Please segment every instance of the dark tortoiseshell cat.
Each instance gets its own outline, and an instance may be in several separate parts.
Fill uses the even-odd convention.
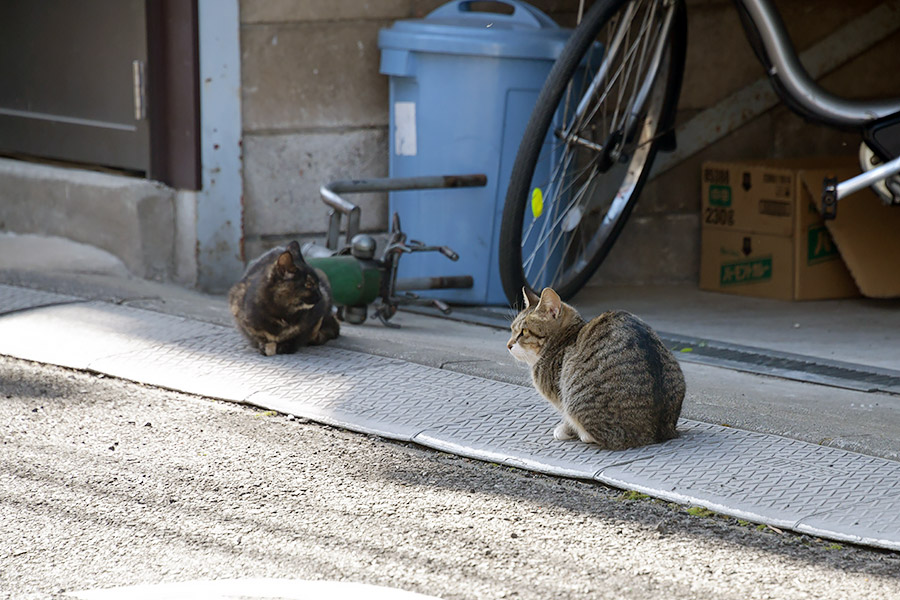
[[[249,264],[242,278],[229,290],[229,304],[237,326],[247,339],[264,355],[271,356],[277,353],[292,353],[302,346],[322,344],[339,336],[339,324],[332,312],[331,293],[324,274],[320,275],[303,260],[298,242],[292,241],[287,246],[272,249]]]
[[[678,362],[649,326],[630,313],[623,311],[608,311],[586,323],[574,308],[564,303],[552,289],[545,288],[540,297],[524,288],[525,309],[513,320],[508,348],[516,359],[530,365],[534,386],[561,414],[563,419],[553,432],[557,440],[578,439],[611,450],[623,449],[661,442],[677,436],[676,426],[685,392],[685,381]]]

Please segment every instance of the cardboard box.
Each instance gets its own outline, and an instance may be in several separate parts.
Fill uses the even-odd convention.
[[[836,219],[825,222],[843,259],[863,295],[874,298],[900,298],[900,206],[886,206],[877,195],[867,189],[839,201]]]
[[[793,300],[808,300],[859,296],[859,291],[817,209],[821,197],[822,183],[826,175],[847,178],[858,172],[846,159],[811,160],[753,161],[737,163],[704,163],[702,173],[700,289],[760,297]]]

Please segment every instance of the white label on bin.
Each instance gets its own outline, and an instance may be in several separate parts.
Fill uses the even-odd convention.
[[[394,107],[394,121],[395,125],[394,138],[395,154],[399,156],[415,156],[417,152],[416,117],[416,106],[414,102],[395,102]]]

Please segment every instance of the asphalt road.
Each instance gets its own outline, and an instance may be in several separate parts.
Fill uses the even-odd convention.
[[[900,554],[842,545],[756,526],[630,495],[595,483],[558,479],[355,434],[254,409],[0,356],[0,598],[51,598],[74,590],[214,578],[279,577],[362,582],[449,598],[718,598],[900,598]]]

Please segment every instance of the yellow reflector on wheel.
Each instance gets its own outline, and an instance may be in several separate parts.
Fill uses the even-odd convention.
[[[531,208],[534,218],[537,218],[541,216],[543,212],[543,196],[541,188],[534,188],[532,193],[531,202]]]

